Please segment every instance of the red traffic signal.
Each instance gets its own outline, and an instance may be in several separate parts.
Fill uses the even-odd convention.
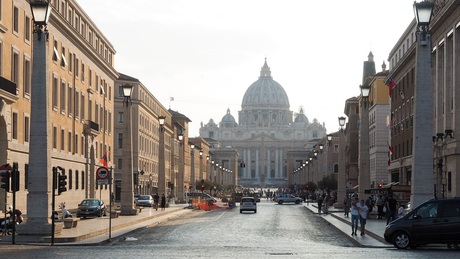
[[[306,189],[308,190],[309,189],[309,185],[307,183],[306,185]]]
[[[10,178],[11,176],[10,171],[5,171],[0,173],[1,181],[1,186],[0,186],[3,190],[4,188],[6,192],[9,192],[10,190]]]
[[[204,191],[205,185],[203,183],[201,186],[201,190]]]
[[[382,186],[382,183],[379,183],[378,186],[378,188],[382,188],[383,184]]]

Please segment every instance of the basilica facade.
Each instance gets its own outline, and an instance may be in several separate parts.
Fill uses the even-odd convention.
[[[234,171],[238,174],[238,185],[265,187],[286,185],[287,173],[287,161],[286,154],[290,151],[310,151],[317,140],[326,136],[326,129],[324,124],[319,123],[316,119],[310,121],[302,109],[294,114],[290,109],[289,98],[283,87],[272,78],[270,69],[265,59],[258,80],[251,84],[244,94],[241,109],[238,113],[238,123],[228,108],[218,125],[212,118],[207,124],[202,123],[200,129],[200,137],[214,140],[221,144],[213,148],[215,163],[226,164],[238,164]],[[221,161],[219,154],[226,149],[232,149],[238,152],[238,161]]]

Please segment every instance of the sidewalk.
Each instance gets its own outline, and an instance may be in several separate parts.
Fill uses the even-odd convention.
[[[117,237],[125,234],[131,231],[154,224],[159,224],[167,221],[173,218],[181,216],[192,212],[188,204],[171,204],[165,211],[157,210],[153,208],[143,208],[141,212],[137,215],[129,216],[121,216],[111,219],[111,232],[109,228],[109,216],[90,219],[83,219],[79,220],[76,227],[62,230],[61,234],[55,236],[54,241],[54,245],[69,245],[92,244],[110,241]],[[15,244],[44,244],[49,245],[51,242],[51,236],[43,237],[25,236],[17,235],[15,238]],[[1,244],[12,244],[11,236],[3,236],[0,241]]]
[[[389,248],[394,246],[385,241],[383,235],[385,230],[386,224],[386,219],[375,219],[375,214],[371,219],[367,219],[366,224],[365,230],[366,235],[351,236],[351,213],[349,218],[344,216],[344,211],[341,209],[337,209],[330,206],[328,214],[318,214],[318,206],[314,201],[309,203],[304,203],[305,208],[309,209],[312,212],[320,216],[341,231],[352,238],[360,245],[364,247],[368,247]]]

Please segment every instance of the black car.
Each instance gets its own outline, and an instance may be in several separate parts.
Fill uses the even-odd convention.
[[[385,230],[384,237],[387,242],[393,244],[396,248],[403,249],[409,247],[414,248],[420,245],[433,244],[453,244],[460,243],[460,198],[451,198],[447,199],[430,200],[422,204],[404,216],[390,223]]]
[[[84,217],[82,218],[91,217],[97,217],[106,216],[106,210],[107,210],[106,206],[102,200],[98,199],[84,199],[78,206],[77,213],[77,217]]]

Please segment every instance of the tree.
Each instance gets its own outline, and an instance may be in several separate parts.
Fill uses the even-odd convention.
[[[330,175],[323,177],[318,183],[320,189],[326,189],[333,190],[337,190],[338,183],[336,179],[331,175]]]

